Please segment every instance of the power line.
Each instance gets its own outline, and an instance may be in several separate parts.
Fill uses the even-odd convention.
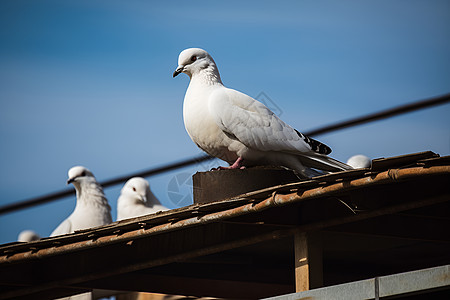
[[[443,104],[450,101],[450,93],[442,96],[427,99],[400,106],[363,116],[332,124],[304,133],[306,135],[313,136],[339,130],[346,128],[355,126],[374,121],[391,117],[413,111],[437,105]],[[207,155],[201,155],[199,156],[176,162],[167,165],[114,178],[100,183],[104,188],[122,183],[133,177],[147,177],[165,172],[209,160],[215,158]],[[30,199],[7,205],[0,207],[0,214],[4,214],[36,205],[42,204],[75,194],[75,189],[65,189],[60,191]]]
[[[442,96],[431,98],[424,100],[415,102],[408,104],[385,110],[371,114],[340,122],[335,124],[328,125],[311,131],[304,134],[307,135],[317,135],[350,127],[386,118],[413,111],[437,105],[443,104],[450,101],[450,93]]]
[[[183,167],[202,162],[203,161],[215,158],[210,156],[205,155],[201,155],[196,157],[181,161],[169,164],[164,166],[130,174],[111,179],[103,182],[98,183],[104,188],[118,184],[124,182],[133,177],[147,177]],[[29,207],[37,205],[42,204],[62,198],[76,194],[75,191],[72,187],[71,189],[65,189],[60,191],[15,203],[10,204],[0,207],[0,214],[4,214]]]

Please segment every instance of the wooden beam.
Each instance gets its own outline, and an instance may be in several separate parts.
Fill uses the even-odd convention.
[[[372,236],[396,238],[415,240],[419,241],[440,242],[450,242],[450,235],[448,235],[448,228],[450,228],[450,218],[445,217],[435,217],[432,215],[418,215],[402,213],[398,213],[384,216],[381,216],[376,219],[362,220],[356,223],[339,225],[331,228],[327,228],[326,231],[331,232],[354,234],[358,234]],[[449,211],[450,205],[439,205],[434,209],[444,211]]]
[[[126,243],[120,243],[108,245],[109,252],[103,247],[87,248],[82,251],[69,251],[64,255],[47,256],[43,259],[24,261],[19,264],[2,265],[0,269],[0,286],[11,286],[8,290],[0,292],[0,299],[16,299],[20,297],[29,299],[32,295],[49,290],[74,287],[80,283],[113,276],[203,256],[279,238],[291,235],[285,230],[275,230],[270,226],[244,226],[240,224],[236,225],[228,223],[214,223],[207,226],[196,226],[152,236],[152,238],[137,238]],[[47,272],[35,276],[35,270],[47,269]],[[65,268],[61,269],[62,264]]]
[[[119,289],[126,288],[130,291],[136,291],[150,293],[158,293],[174,295],[180,295],[200,297],[213,297],[231,299],[258,299],[276,296],[294,292],[292,284],[284,284],[268,282],[256,282],[226,279],[194,278],[194,277],[158,275],[141,273],[132,273],[122,277],[120,276],[79,284],[87,287],[98,286],[109,289],[111,288]]]
[[[322,245],[320,237],[318,233],[313,233],[297,232],[294,236],[295,260],[295,278],[296,292],[300,292],[323,286]]]

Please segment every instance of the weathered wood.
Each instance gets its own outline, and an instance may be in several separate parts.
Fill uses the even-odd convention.
[[[218,201],[234,197],[246,193],[278,185],[300,181],[293,171],[277,167],[263,166],[265,167],[253,167],[244,169],[222,170],[217,170],[205,172],[198,172],[193,175],[193,189],[194,203],[205,203]]]
[[[162,294],[151,293],[133,292],[134,293],[129,293],[121,294],[116,296],[116,300],[169,300],[186,299],[186,297],[182,296],[177,296]]]
[[[294,237],[295,257],[295,276],[296,292],[300,292],[323,286],[323,277],[322,254],[322,247],[320,237],[317,233],[313,234],[310,234],[302,232],[297,232]]]

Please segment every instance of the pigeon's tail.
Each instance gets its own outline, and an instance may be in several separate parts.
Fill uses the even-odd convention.
[[[298,156],[299,160],[307,167],[330,172],[335,172],[348,170],[352,170],[352,167],[344,163],[327,156],[319,154],[314,155],[302,156]]]
[[[305,142],[309,145],[314,152],[321,154],[327,155],[331,153],[332,151],[332,149],[326,145],[322,143],[303,134],[297,130],[294,129],[296,132],[303,140]]]
[[[303,134],[299,131],[295,130],[298,135],[310,146],[313,152],[306,155],[299,155],[299,160],[307,167],[327,172],[333,172],[349,170],[353,169],[352,167],[344,163],[327,156],[329,154],[332,152],[331,148],[324,144]]]
[[[304,167],[301,171],[297,170],[295,170],[295,171],[297,175],[300,179],[309,179],[314,177],[328,174],[329,172],[320,171],[315,169],[311,168]]]

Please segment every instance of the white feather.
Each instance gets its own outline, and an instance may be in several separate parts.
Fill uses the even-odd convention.
[[[75,231],[108,224],[112,222],[111,209],[101,187],[97,182],[94,176],[86,167],[77,166],[70,169],[68,173],[69,177],[68,182],[72,182],[76,190],[76,195],[77,199],[76,206],[72,214],[59,225],[51,234],[51,236],[61,235],[71,233]]]
[[[372,163],[370,159],[367,156],[360,154],[359,155],[355,155],[351,157],[347,160],[347,164],[353,167],[354,168],[370,168]]]
[[[40,236],[35,232],[31,230],[25,230],[21,232],[20,233],[18,237],[18,241],[21,242],[27,242],[36,241],[40,239]]]
[[[331,158],[324,154],[332,151],[328,147],[303,135],[277,117],[274,113],[263,104],[247,95],[235,90],[227,88],[222,84],[218,69],[212,57],[204,50],[197,48],[190,48],[181,52],[179,56],[179,64],[174,76],[182,72],[187,74],[191,80],[184,99],[183,115],[186,129],[192,140],[203,150],[209,154],[233,164],[238,158],[242,158],[245,166],[260,165],[277,165],[287,167],[297,171],[301,176],[308,177],[318,172],[311,172],[310,167],[328,172],[352,169],[350,166]]]
[[[121,191],[117,204],[117,220],[121,220],[140,216],[155,213],[159,211],[164,211],[169,209],[162,205],[156,197],[151,191],[148,181],[140,177],[134,177],[127,181]]]

